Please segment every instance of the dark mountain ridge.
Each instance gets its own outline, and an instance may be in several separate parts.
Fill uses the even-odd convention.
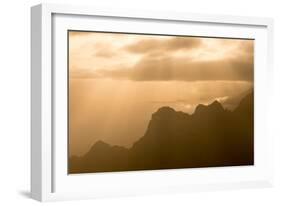
[[[183,112],[177,111],[170,107],[161,107],[153,114],[146,131],[143,137],[136,141],[130,149],[119,146],[113,146],[101,141],[96,142],[88,152],[83,157],[70,157],[69,162],[69,173],[80,173],[103,172],[143,170],[204,167],[225,166],[253,165],[254,161],[253,156],[254,153],[253,148],[254,139],[253,134],[254,121],[253,104],[253,91],[243,98],[238,106],[233,111],[225,110],[217,100],[208,105],[199,104],[192,115]]]

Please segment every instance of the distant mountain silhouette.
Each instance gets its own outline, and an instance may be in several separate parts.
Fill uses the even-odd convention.
[[[225,110],[219,102],[215,101],[209,105],[205,105],[199,104],[192,115],[183,112],[177,111],[169,107],[164,107],[160,108],[153,114],[146,131],[143,137],[136,141],[130,149],[119,146],[112,146],[101,141],[96,142],[88,152],[83,157],[70,157],[69,162],[69,173],[80,173],[103,172],[143,170],[168,169],[204,167],[227,166],[250,165],[254,165],[254,124],[253,91],[252,91],[242,99],[237,107],[233,111]]]
[[[223,101],[221,102],[224,108],[226,108],[230,110],[231,110],[235,109],[242,99],[248,94],[252,92],[253,92],[253,88],[251,88],[235,95],[231,96],[227,98]]]

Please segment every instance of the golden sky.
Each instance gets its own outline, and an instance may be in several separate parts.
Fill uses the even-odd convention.
[[[111,144],[129,147],[144,134],[152,113],[162,106],[169,106],[184,112],[192,113],[198,103],[208,104],[215,100],[220,101],[225,107],[232,109],[237,105],[235,98],[253,87],[253,81],[254,63],[253,59],[254,51],[254,40],[211,38],[126,34],[88,32],[80,32],[70,31],[69,36],[69,43],[70,109],[70,155],[83,155],[99,139]]]

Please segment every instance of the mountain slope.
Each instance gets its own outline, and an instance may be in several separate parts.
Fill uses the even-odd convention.
[[[223,166],[248,165],[253,165],[253,128],[254,124],[253,119],[253,93],[250,93],[242,99],[240,103],[233,112],[224,109],[220,103],[216,101],[209,105],[198,105],[194,113],[190,115],[183,112],[176,111],[172,108],[168,107],[159,108],[152,116],[147,129],[143,137],[136,141],[130,149],[117,146],[112,146],[100,141],[95,144],[85,156],[81,157],[71,157],[69,163],[69,173],[97,172],[120,171],[183,168]]]

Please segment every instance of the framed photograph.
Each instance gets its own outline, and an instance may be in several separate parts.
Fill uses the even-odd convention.
[[[33,198],[42,201],[89,198],[156,193],[165,193],[272,186],[272,137],[267,128],[267,111],[270,100],[270,92],[272,73],[272,20],[267,18],[222,16],[167,12],[163,13],[140,11],[133,11],[47,4],[41,4],[31,8],[32,72],[32,110],[31,193]]]

